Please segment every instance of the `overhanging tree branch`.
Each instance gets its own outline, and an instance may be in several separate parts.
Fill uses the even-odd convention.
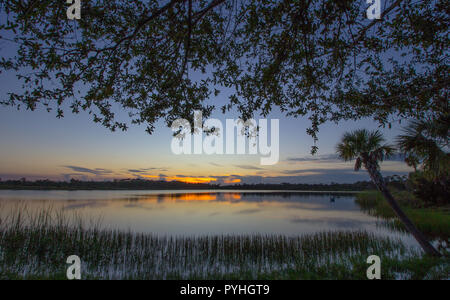
[[[118,48],[122,43],[128,40],[128,43],[132,43],[131,42],[136,36],[143,27],[153,20],[157,18],[176,4],[178,3],[182,3],[187,1],[189,0],[171,0],[169,3],[159,9],[154,13],[152,15],[145,18],[139,22],[132,34],[129,35],[124,37],[117,42],[114,46],[102,49],[102,51],[105,50],[114,50]]]

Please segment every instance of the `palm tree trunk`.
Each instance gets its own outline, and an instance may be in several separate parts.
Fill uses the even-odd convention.
[[[371,178],[374,183],[378,189],[383,195],[399,219],[404,225],[408,231],[412,234],[421,246],[427,255],[434,256],[440,257],[441,255],[431,244],[425,237],[416,227],[403,211],[400,207],[397,202],[387,188],[383,178],[380,173],[376,165],[370,162],[365,162],[365,166],[368,171]]]

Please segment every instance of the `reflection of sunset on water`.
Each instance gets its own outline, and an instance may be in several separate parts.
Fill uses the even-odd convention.
[[[102,228],[166,235],[250,234],[261,233],[295,235],[321,232],[329,230],[366,230],[398,238],[398,234],[380,227],[376,218],[364,214],[355,203],[353,194],[332,194],[336,199],[334,203],[330,202],[331,193],[301,192],[214,190],[175,190],[135,191],[0,191],[0,219],[20,202],[23,207],[22,211],[29,213],[40,211],[44,208],[51,207],[52,211],[78,217],[84,220],[88,227],[92,220],[101,220],[100,224]],[[403,237],[408,240],[409,236]]]
[[[242,193],[182,193],[178,194],[161,194],[145,195],[141,195],[130,201],[149,202],[169,202],[192,201],[219,201],[222,203],[229,203],[238,200],[242,199]]]
[[[241,200],[242,198],[242,194],[238,193],[228,193],[223,195],[226,200]]]
[[[164,201],[168,200],[168,201],[172,200],[179,201],[213,201],[217,199],[217,194],[209,193],[188,193],[186,194],[178,194],[164,195],[160,195],[158,196],[158,200],[159,200],[163,199]]]

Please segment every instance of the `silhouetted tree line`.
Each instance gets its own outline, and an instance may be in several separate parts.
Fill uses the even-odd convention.
[[[246,190],[297,190],[320,191],[359,191],[373,189],[375,188],[371,182],[365,181],[360,181],[355,183],[343,184],[334,183],[328,184],[292,184],[288,183],[276,184],[243,184],[222,186],[218,184],[191,183],[187,183],[175,181],[157,181],[137,179],[128,179],[109,181],[84,181],[73,179],[69,181],[58,181],[44,180],[28,181],[24,178],[17,180],[0,181],[0,189],[25,189],[36,190],[40,189],[45,190],[135,190],[157,190],[161,189],[165,190],[182,189],[223,189]]]
[[[69,181],[58,181],[44,180],[28,181],[23,178],[19,180],[14,180],[0,181],[0,189],[47,189],[54,190],[52,189],[71,190],[128,190],[135,189],[139,190],[176,189],[204,189],[213,188],[215,185],[203,184],[192,184],[174,181],[170,182],[164,181],[156,181],[137,179],[128,179],[109,181],[84,181],[73,179]]]

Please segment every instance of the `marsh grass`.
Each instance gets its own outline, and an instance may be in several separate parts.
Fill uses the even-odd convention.
[[[23,209],[10,213],[7,218],[0,219],[0,279],[65,279],[67,256],[78,255],[82,261],[82,275],[84,279],[366,279],[366,258],[371,255],[379,255],[383,261],[382,274],[383,278],[448,279],[449,261],[424,258],[415,250],[407,248],[398,240],[383,238],[362,231],[352,232],[327,232],[293,237],[278,235],[224,235],[184,237],[152,235],[101,229],[98,221],[88,225],[83,223],[80,218],[49,209],[36,213],[30,213]]]
[[[394,193],[394,197],[398,200],[404,211],[417,227],[420,230],[431,238],[437,238],[443,240],[448,241],[450,236],[450,212],[444,208],[423,208],[413,207],[414,200],[409,200],[410,194],[403,192]],[[381,193],[374,191],[358,193],[355,200],[362,210],[373,216],[379,217],[387,220],[386,225],[390,228],[405,232],[406,230],[404,226],[396,217],[393,211],[387,202],[383,197]]]

